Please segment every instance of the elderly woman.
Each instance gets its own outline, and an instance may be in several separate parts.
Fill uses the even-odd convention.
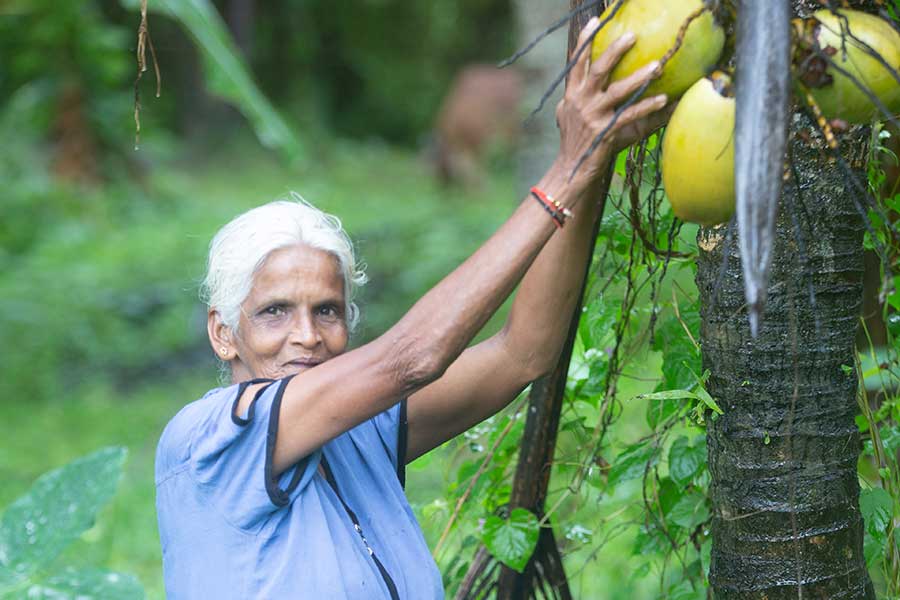
[[[572,176],[574,167],[598,133],[611,124],[614,110],[659,70],[654,63],[624,80],[609,84],[607,75],[634,40],[626,35],[592,65],[583,52],[556,113],[562,142],[556,162],[509,219],[466,261],[419,300],[392,328],[369,344],[347,351],[348,337],[359,313],[351,302],[354,288],[364,280],[338,221],[303,202],[274,202],[246,212],[220,230],[211,243],[205,288],[208,294],[208,335],[215,354],[230,367],[232,386],[213,390],[180,411],[167,426],[159,444],[156,468],[157,502],[168,598],[209,598],[422,599],[443,597],[441,578],[403,491],[403,465],[502,409],[533,380],[550,370],[558,358],[589,254],[591,231],[599,210],[589,190],[616,152],[661,125],[669,113],[664,96],[645,99],[624,110],[594,153]],[[473,347],[466,346],[517,285],[518,291],[503,331]],[[598,22],[594,19],[582,33],[582,44]]]

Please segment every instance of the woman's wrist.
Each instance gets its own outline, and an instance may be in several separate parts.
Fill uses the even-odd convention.
[[[575,209],[579,203],[582,195],[579,189],[581,186],[574,180],[570,180],[571,169],[567,169],[561,161],[557,160],[535,186],[545,193],[553,198],[561,205],[571,210]]]
[[[579,208],[586,203],[583,202],[592,183],[597,177],[597,172],[587,172],[595,169],[589,169],[586,163],[573,174],[577,161],[566,161],[558,157],[551,167],[535,186],[552,198],[563,207],[570,210],[576,214],[576,219],[579,212],[584,212]],[[604,160],[600,163],[601,171],[605,171],[608,161]]]

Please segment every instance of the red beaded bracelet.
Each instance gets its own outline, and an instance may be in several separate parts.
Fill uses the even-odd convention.
[[[537,186],[533,186],[530,190],[532,196],[541,204],[551,217],[558,228],[562,228],[566,218],[572,218],[573,214],[570,210],[563,206],[551,196],[542,191]]]

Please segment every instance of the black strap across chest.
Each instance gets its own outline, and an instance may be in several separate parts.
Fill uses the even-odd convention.
[[[355,513],[344,500],[338,488],[333,474],[323,453],[321,460],[321,465],[326,479],[335,494],[353,523],[355,529],[359,535],[380,573],[388,589],[392,600],[400,600],[396,585],[388,572],[369,544],[363,532],[358,519]]]

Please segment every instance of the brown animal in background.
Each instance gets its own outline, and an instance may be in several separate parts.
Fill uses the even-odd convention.
[[[493,143],[498,142],[512,146],[521,127],[522,119],[518,108],[525,88],[521,72],[511,69],[499,69],[492,65],[473,64],[463,68],[456,76],[442,104],[435,122],[433,141],[428,153],[428,158],[441,182],[446,185],[453,183],[476,184],[480,178],[481,170],[480,164],[488,147]]]
[[[92,128],[87,116],[87,101],[82,84],[76,80],[69,80],[62,87],[56,102],[53,128],[54,154],[52,162],[52,169],[55,175],[61,179],[86,183],[95,183],[99,180],[98,163],[98,151]]]

